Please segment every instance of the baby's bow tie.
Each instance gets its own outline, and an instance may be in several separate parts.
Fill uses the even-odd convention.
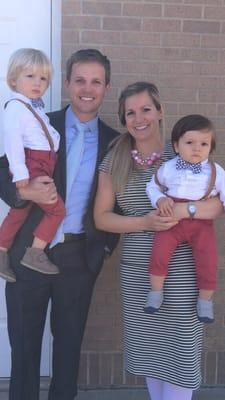
[[[35,108],[44,108],[44,103],[42,99],[43,98],[39,98],[35,99],[31,99],[32,106]]]
[[[191,170],[194,174],[197,174],[201,172],[202,168],[202,167],[200,162],[196,163],[191,163],[186,161],[179,157],[178,158],[176,164],[176,169],[178,170],[187,169]]]

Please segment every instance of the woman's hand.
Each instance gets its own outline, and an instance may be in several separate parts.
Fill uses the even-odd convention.
[[[144,230],[163,231],[170,229],[178,223],[179,222],[173,218],[175,217],[167,217],[161,216],[159,210],[155,210],[150,212],[143,217],[144,219]]]
[[[57,199],[57,193],[55,185],[53,179],[47,176],[39,176],[41,177],[34,178],[30,180],[28,185],[25,187],[19,189],[18,188],[20,197],[24,200],[28,200],[36,203],[51,204],[55,203]]]

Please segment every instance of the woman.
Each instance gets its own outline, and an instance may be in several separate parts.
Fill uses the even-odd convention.
[[[148,263],[154,235],[154,231],[166,230],[175,225],[179,219],[190,217],[186,203],[177,203],[173,218],[160,216],[157,211],[152,209],[146,194],[146,184],[156,170],[159,163],[173,157],[171,145],[164,146],[161,130],[163,111],[156,85],[144,82],[138,82],[125,88],[119,99],[119,115],[121,123],[128,129],[113,144],[109,153],[100,167],[99,184],[95,207],[95,221],[98,228],[106,231],[123,233],[123,241],[121,267],[121,277],[124,318],[125,366],[130,373],[145,376],[151,400],[191,400],[193,390],[199,387],[201,380],[200,364],[202,344],[202,325],[197,319],[195,306],[197,294],[195,271],[191,251],[187,244],[180,245],[172,257],[169,268],[170,273],[165,283],[165,300],[159,311],[152,315],[144,314],[143,308],[149,287],[148,274]],[[203,202],[196,202],[196,218],[214,218],[221,213],[222,207],[218,199],[214,198]],[[120,207],[120,214],[115,213],[115,203]]]

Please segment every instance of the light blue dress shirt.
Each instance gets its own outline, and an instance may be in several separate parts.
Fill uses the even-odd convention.
[[[83,222],[82,221],[87,209],[89,197],[94,176],[96,166],[98,143],[98,117],[82,124],[73,112],[71,107],[69,107],[66,112],[66,152],[68,153],[71,143],[76,132],[76,128],[80,125],[85,125],[84,144],[84,150],[81,162],[81,164],[76,177],[72,185],[69,197],[66,201],[65,205],[66,207],[66,216],[63,222],[63,233],[79,233],[84,232]]]

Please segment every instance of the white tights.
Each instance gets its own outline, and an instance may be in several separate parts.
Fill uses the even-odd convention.
[[[148,389],[148,391],[151,397],[151,400],[191,400],[193,390],[188,388],[186,388],[169,383],[158,379],[147,377],[146,376],[146,381]]]

